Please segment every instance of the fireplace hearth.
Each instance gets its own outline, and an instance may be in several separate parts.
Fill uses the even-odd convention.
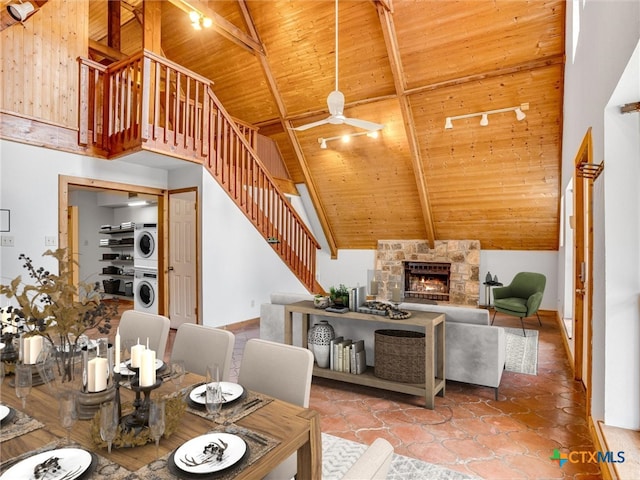
[[[449,302],[449,289],[451,264],[439,262],[404,262],[404,276],[405,282],[404,293],[405,301],[410,301],[413,299],[424,299]]]

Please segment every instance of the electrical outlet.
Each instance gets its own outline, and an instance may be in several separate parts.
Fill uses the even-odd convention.
[[[13,247],[14,245],[14,236],[4,235],[1,238],[1,245],[5,247]]]
[[[57,244],[57,237],[55,236],[45,236],[45,246],[56,246]]]

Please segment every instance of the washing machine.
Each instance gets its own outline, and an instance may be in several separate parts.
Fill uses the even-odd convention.
[[[157,269],[141,268],[135,268],[133,284],[134,300],[134,310],[154,314],[158,314],[158,290]]]
[[[158,248],[157,239],[157,223],[136,223],[134,237],[134,268],[148,268],[157,269]]]

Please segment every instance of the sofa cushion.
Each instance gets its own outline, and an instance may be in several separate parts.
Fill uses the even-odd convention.
[[[309,300],[313,300],[314,296],[310,294],[298,293],[276,292],[271,294],[270,299],[271,304],[277,304],[284,305],[301,301]]]
[[[490,325],[490,318],[488,310],[461,306],[445,305],[439,305],[412,303],[402,303],[400,306],[401,309],[425,311],[445,314],[445,318],[447,322],[453,322],[469,324],[484,325]]]

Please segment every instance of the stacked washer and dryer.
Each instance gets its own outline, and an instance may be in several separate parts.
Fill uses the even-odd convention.
[[[158,310],[158,256],[157,233],[157,223],[136,223],[134,232],[134,279],[133,283],[134,297],[134,310],[143,312],[157,314]]]

